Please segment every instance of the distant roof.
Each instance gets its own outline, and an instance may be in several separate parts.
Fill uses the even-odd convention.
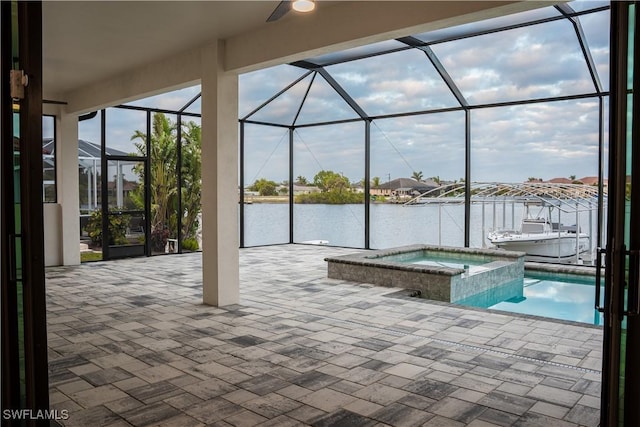
[[[571,184],[573,181],[567,178],[562,177],[559,177],[548,180],[547,182],[551,183],[566,184]]]
[[[98,144],[80,139],[78,141],[78,153],[79,157],[100,159],[101,155],[101,149],[100,144]],[[43,153],[48,154],[55,154],[55,146],[53,138],[43,138]],[[127,156],[131,154],[108,147],[106,147],[106,154],[114,156]]]
[[[424,182],[420,182],[412,178],[398,178],[385,183],[380,185],[376,188],[382,189],[386,189],[397,190],[401,188],[409,188],[416,189],[422,191],[427,191],[434,188],[438,187],[438,184],[430,180]]]
[[[588,177],[584,177],[577,180],[579,181],[586,185],[595,185],[599,183],[599,178],[596,176],[592,176]],[[605,178],[604,182],[606,183],[607,181]]]

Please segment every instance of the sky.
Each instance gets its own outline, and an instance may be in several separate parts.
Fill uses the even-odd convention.
[[[471,181],[523,182],[530,178],[540,178],[596,176],[598,171],[598,98],[586,99],[471,110]],[[534,26],[432,45],[432,49],[468,102],[473,105],[596,92],[572,25],[566,19]],[[465,176],[465,112],[452,112],[373,120],[371,127],[371,176],[380,178],[382,182],[420,172],[424,178],[437,177],[442,180],[459,180]],[[331,75],[370,116],[403,113],[458,106],[457,102],[423,52],[413,49],[325,67]],[[294,177],[303,176],[310,181],[321,169],[337,171],[356,183],[364,178],[364,122],[359,122],[338,125],[297,128],[294,134]],[[320,75],[309,75],[249,119],[290,125],[304,96],[308,93],[296,123],[304,124],[356,118],[357,114],[345,103]],[[246,143],[245,184],[262,177],[279,182],[289,179],[288,129],[266,126],[246,125]],[[242,75],[239,79],[239,119],[244,117],[308,71],[296,67],[283,65]],[[608,90],[609,12],[605,11],[579,17],[604,90]],[[136,151],[130,136],[137,130],[146,129],[144,113],[110,108],[107,113],[107,145],[125,152]],[[199,92],[198,86],[130,103],[136,105],[178,110]],[[98,142],[100,125],[97,118],[79,123],[80,139]],[[198,102],[188,111],[200,111]],[[426,41],[431,34],[416,35]],[[581,1],[575,6],[578,10],[587,2]],[[450,31],[465,32],[465,26]]]

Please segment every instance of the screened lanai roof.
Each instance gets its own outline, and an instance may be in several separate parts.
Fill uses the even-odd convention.
[[[254,98],[240,114],[241,122],[291,127],[390,117],[396,115],[476,109],[491,106],[511,105],[541,101],[567,100],[606,95],[608,90],[608,32],[601,29],[608,28],[609,1],[575,1],[569,3],[438,30],[315,57],[293,63],[292,69],[279,74],[278,82],[265,81],[261,72],[252,73],[263,89],[256,94],[240,93],[247,100]],[[264,93],[271,87],[273,96],[265,100]],[[248,76],[248,91],[256,89]],[[288,79],[291,83],[284,87],[281,79]]]
[[[101,159],[101,145],[80,139],[78,141],[78,154],[81,159]],[[55,153],[55,141],[51,138],[43,138],[43,153],[54,155]],[[106,154],[112,156],[126,156],[129,154],[124,152],[110,147],[105,147]]]
[[[88,168],[95,166],[94,161],[100,161],[101,155],[101,145],[80,139],[78,141],[78,153],[79,165]],[[42,159],[46,169],[54,169],[54,161],[49,159],[55,157],[55,140],[51,138],[43,138],[43,154],[49,155],[49,157]],[[112,156],[126,156],[129,154],[124,152],[110,147],[106,147],[106,154]]]

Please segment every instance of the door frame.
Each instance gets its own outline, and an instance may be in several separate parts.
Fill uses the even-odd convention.
[[[639,225],[640,219],[640,193],[632,191],[627,202],[627,177],[631,175],[631,189],[640,189],[640,173],[632,169],[640,160],[640,146],[637,142],[640,137],[640,96],[635,95],[640,88],[640,34],[637,27],[640,17],[639,5],[634,2],[611,2],[610,44],[610,98],[608,210],[607,236],[605,253],[605,278],[603,348],[601,409],[601,426],[640,425],[640,383],[640,366],[636,363],[640,358],[640,326],[638,314],[638,251],[640,247]],[[630,55],[634,55],[631,89],[628,83],[628,68]],[[634,41],[634,52],[629,52],[630,41]],[[630,204],[631,210],[629,218],[625,215]],[[632,159],[629,171],[627,167],[628,158]],[[633,114],[628,124],[630,107]],[[633,15],[629,12],[633,4]],[[635,23],[631,28],[630,19]],[[633,34],[628,33],[633,27]]]

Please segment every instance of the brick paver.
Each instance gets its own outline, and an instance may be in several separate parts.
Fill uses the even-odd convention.
[[[356,252],[351,249],[298,245],[240,249],[241,299],[238,305],[219,308],[202,305],[201,255],[197,253],[96,263],[47,269],[48,319],[51,407],[70,411],[65,426],[163,425],[168,426],[199,425],[329,426],[334,425],[587,425],[598,425],[602,329],[588,325],[480,310],[410,298],[396,289],[327,279],[324,257]]]

